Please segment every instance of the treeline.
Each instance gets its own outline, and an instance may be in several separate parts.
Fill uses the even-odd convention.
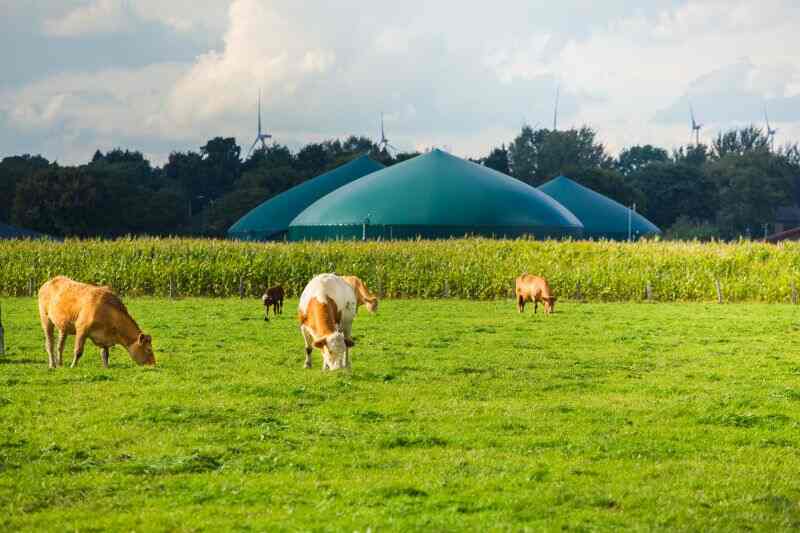
[[[0,220],[55,236],[94,237],[116,237],[124,235],[179,235],[222,236],[237,219],[264,200],[366,153],[389,166],[416,154],[392,154],[378,149],[369,139],[354,137],[309,144],[293,154],[285,145],[273,144],[254,151],[251,157],[243,160],[240,147],[233,138],[218,137],[208,141],[199,151],[173,152],[163,167],[154,167],[140,152],[118,149],[105,153],[97,151],[87,165],[63,166],[39,156],[28,155],[7,157],[0,162]]]
[[[280,144],[266,145],[245,158],[234,138],[215,137],[197,151],[173,152],[163,167],[155,167],[139,152],[119,148],[106,153],[97,151],[90,162],[76,166],[63,166],[39,156],[9,156],[0,161],[0,220],[55,236],[94,237],[116,237],[129,234],[221,236],[238,218],[264,200],[366,153],[387,165],[411,158],[417,153],[391,154],[363,136],[308,144],[295,152]],[[613,158],[590,127],[559,131],[524,126],[517,137],[476,161],[535,186],[563,174],[626,205],[632,205],[675,238],[733,238],[762,233],[765,224],[772,224],[777,207],[795,204],[800,192],[800,152],[796,144],[773,149],[770,138],[755,126],[720,134],[710,145],[688,145],[672,152],[650,145],[629,147]]]

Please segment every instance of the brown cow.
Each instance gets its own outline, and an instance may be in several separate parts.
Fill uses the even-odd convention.
[[[376,312],[378,307],[378,298],[374,294],[370,293],[364,282],[358,276],[341,276],[355,291],[357,301],[357,305],[365,305],[368,311],[372,313]]]
[[[271,305],[273,310],[273,315],[282,314],[284,297],[285,295],[284,289],[279,285],[266,289],[261,299],[265,309],[265,321],[268,321],[269,309]]]
[[[45,345],[49,358],[49,367],[54,368],[61,365],[66,337],[73,333],[76,337],[73,362],[70,367],[75,367],[83,353],[85,341],[88,338],[100,348],[104,367],[108,368],[109,349],[116,344],[124,346],[134,361],[140,365],[154,366],[156,362],[152,347],[152,338],[144,334],[130,315],[121,300],[107,287],[101,287],[77,282],[62,276],[57,276],[40,287],[38,299],[40,319],[45,336]],[[54,353],[54,328],[59,329],[58,350]]]
[[[545,313],[552,313],[557,299],[553,294],[546,280],[542,277],[530,275],[526,273],[516,278],[515,295],[516,293],[518,311],[521,313],[524,311],[525,303],[530,301],[534,302],[534,313],[537,313],[538,302],[543,302]]]

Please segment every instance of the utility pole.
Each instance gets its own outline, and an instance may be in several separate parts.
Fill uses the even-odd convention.
[[[631,242],[632,240],[632,214],[636,209],[636,204],[634,203],[631,205],[633,206],[628,208],[628,241]]]

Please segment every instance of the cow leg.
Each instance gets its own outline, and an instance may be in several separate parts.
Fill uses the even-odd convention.
[[[303,335],[305,344],[305,357],[304,368],[310,369],[312,365],[312,361],[311,356],[313,349],[313,337],[301,327],[301,331]]]
[[[534,300],[534,312],[536,315],[538,308],[538,300]]]
[[[59,331],[59,336],[57,350],[57,363],[58,367],[63,365],[63,353],[66,341],[67,335],[65,331]]]
[[[105,347],[104,347],[102,348],[101,349],[101,356],[104,368],[109,368],[109,348]]]
[[[518,312],[523,314],[525,305],[525,300],[523,296],[519,295],[518,294],[517,301]]]
[[[48,355],[48,365],[51,369],[57,367],[57,362],[54,356],[54,324],[46,318],[42,318],[42,326],[45,337],[45,349]]]
[[[84,347],[87,335],[85,331],[81,330],[76,331],[76,336],[74,352],[74,357],[72,362],[71,367],[72,368],[76,367],[79,360],[83,354]]]
[[[269,305],[265,305],[264,308],[265,313],[265,317],[264,319],[265,321],[269,321],[268,314],[269,316]]]

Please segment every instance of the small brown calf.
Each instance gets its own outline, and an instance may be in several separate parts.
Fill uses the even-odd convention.
[[[283,306],[283,302],[285,294],[282,286],[278,285],[266,290],[262,296],[262,300],[265,310],[265,321],[268,321],[269,309],[271,305],[273,310],[273,315],[282,314]]]
[[[557,298],[553,296],[552,292],[547,282],[544,278],[527,274],[524,274],[516,278],[515,291],[518,310],[522,314],[526,302],[534,302],[534,313],[537,313],[538,302],[543,302],[545,314],[553,313]]]

